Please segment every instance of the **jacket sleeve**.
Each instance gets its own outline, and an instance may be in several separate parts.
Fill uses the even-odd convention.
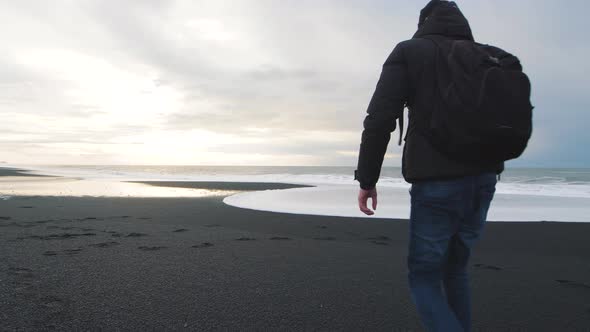
[[[383,161],[391,135],[396,127],[396,119],[402,116],[408,93],[408,77],[406,64],[403,51],[402,44],[398,44],[384,63],[381,75],[367,110],[367,115],[363,122],[364,128],[362,135],[357,169],[355,173],[355,180],[359,180],[361,189],[370,189],[374,188],[379,178]]]

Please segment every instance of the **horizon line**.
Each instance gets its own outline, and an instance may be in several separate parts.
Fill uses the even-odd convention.
[[[203,164],[19,164],[21,165],[4,162],[0,162],[0,167],[11,168],[16,168],[30,166],[64,166],[68,167],[85,166],[102,166],[106,167],[111,166],[139,166],[162,167],[269,167],[267,168],[276,167],[293,167],[310,168],[314,167],[321,168],[327,168],[346,167],[355,168],[358,166],[352,165],[225,165]],[[558,166],[539,166],[516,165],[512,166],[505,166],[505,169],[547,169],[551,168],[556,169],[590,169],[590,166],[578,166],[574,167]],[[397,168],[401,169],[401,166],[384,166],[381,168]]]

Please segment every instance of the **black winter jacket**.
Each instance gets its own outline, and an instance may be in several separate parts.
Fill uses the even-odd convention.
[[[470,165],[451,160],[434,149],[423,134],[427,130],[431,112],[435,109],[435,98],[436,80],[434,63],[436,54],[435,44],[430,40],[422,38],[429,35],[436,35],[448,38],[474,40],[468,22],[454,3],[441,2],[436,8],[425,8],[422,13],[418,30],[412,39],[399,43],[385,62],[376,89],[368,107],[362,135],[359,157],[355,178],[363,189],[371,189],[377,184],[385,154],[392,133],[396,127],[396,119],[403,117],[403,108],[408,107],[409,123],[405,141],[402,164],[402,172],[405,180],[411,183],[426,180],[434,180],[459,177],[487,172],[501,173],[504,167],[503,163],[488,165]]]

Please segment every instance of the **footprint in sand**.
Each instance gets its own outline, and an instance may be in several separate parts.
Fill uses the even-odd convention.
[[[131,218],[131,216],[125,215],[121,216],[114,216],[106,217],[106,219],[126,219]]]
[[[334,237],[316,237],[312,239],[315,239],[313,240],[328,241],[333,241],[337,239]]]
[[[483,269],[499,271],[504,269],[503,268],[491,265],[481,264],[475,264],[474,267]]]
[[[562,280],[560,279],[555,281],[565,286],[573,288],[590,290],[590,285],[574,281],[566,280]]]
[[[76,248],[72,249],[67,249],[60,251],[62,252],[55,251],[49,250],[51,251],[46,251],[42,254],[46,256],[66,255],[74,255],[80,253],[82,250],[82,248]]]
[[[81,233],[83,234],[75,233],[61,233],[59,234],[53,234],[41,236],[39,235],[32,235],[24,237],[18,237],[19,240],[26,239],[51,240],[60,240],[74,238],[84,236],[94,236],[97,234],[93,233]]]
[[[187,229],[177,229],[172,232],[175,232],[177,233],[182,232],[186,232],[190,230]]]
[[[108,242],[104,242],[93,244],[88,245],[91,247],[103,248],[107,248],[118,245],[121,243],[114,241],[110,241]]]
[[[89,228],[85,228],[69,226],[64,227],[56,226],[47,226],[48,230],[50,228],[54,228],[64,230],[78,230],[86,232],[94,231],[97,229]]]
[[[94,217],[87,217],[83,218],[73,219],[73,221],[84,221],[95,220],[99,220],[98,218]]]
[[[63,233],[59,234],[52,234],[47,236],[46,235],[44,239],[66,239],[79,237],[86,236],[96,236],[96,234],[94,233],[80,233],[82,234],[74,233]]]
[[[147,236],[147,234],[141,233],[133,232],[128,234],[124,237],[140,237]]]
[[[207,242],[203,242],[205,243],[194,245],[193,244],[192,248],[203,248],[212,247],[213,245],[214,244]]]
[[[53,220],[38,220],[40,221],[35,221],[35,223],[39,224],[43,224],[55,221]]]
[[[256,240],[255,238],[243,237],[239,237],[241,238],[236,238],[235,241],[252,241]]]
[[[10,267],[9,269],[8,267],[9,274],[17,276],[28,277],[33,277],[33,275],[32,270],[28,268],[18,267]]]
[[[14,227],[25,228],[29,228],[37,226],[38,225],[30,224],[23,224],[15,222],[10,222],[12,223],[4,224],[0,225],[0,227]]]
[[[112,237],[120,237],[122,236],[121,233],[120,233],[116,231],[111,231],[103,230],[102,232],[109,234],[111,234]]]
[[[155,251],[167,248],[168,247],[162,246],[142,246],[138,247],[138,249],[146,251]]]
[[[271,237],[270,240],[291,240],[291,238],[287,237]]]
[[[70,255],[77,254],[82,251],[82,248],[76,248],[74,249],[67,249],[63,250],[63,253],[67,255]]]

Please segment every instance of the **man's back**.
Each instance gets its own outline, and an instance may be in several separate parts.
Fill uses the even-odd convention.
[[[437,88],[436,71],[434,62],[436,58],[436,46],[431,40],[424,38],[414,38],[400,44],[400,49],[404,53],[408,75],[409,91],[407,105],[409,112],[409,122],[406,140],[404,148],[403,173],[408,182],[413,182],[434,179],[453,178],[459,176],[472,175],[484,172],[493,172],[500,173],[503,169],[503,164],[472,165],[453,160],[435,149],[426,138],[424,134],[428,129],[431,113],[437,109],[435,92]]]
[[[476,165],[456,161],[439,152],[432,146],[424,135],[429,127],[431,114],[438,107],[435,93],[437,86],[435,62],[436,56],[436,43],[426,38],[434,36],[441,38],[473,40],[470,25],[458,9],[449,8],[448,10],[438,10],[436,16],[431,16],[423,22],[412,39],[399,43],[385,62],[381,76],[367,111],[368,115],[364,123],[365,129],[362,140],[356,177],[364,188],[374,187],[377,181],[390,134],[395,128],[395,119],[402,117],[404,105],[408,108],[409,123],[407,131],[402,164],[402,171],[405,178],[410,183],[427,180],[453,178],[485,172],[503,172],[503,163]]]

